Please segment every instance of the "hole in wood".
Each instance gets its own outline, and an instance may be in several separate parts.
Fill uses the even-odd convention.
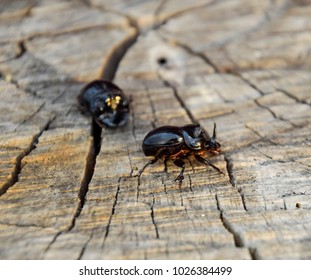
[[[157,59],[158,64],[163,67],[164,66],[168,63],[167,59],[165,57],[161,57]]]

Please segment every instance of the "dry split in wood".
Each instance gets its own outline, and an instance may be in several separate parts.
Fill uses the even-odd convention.
[[[311,210],[311,122],[310,25],[311,6],[308,1],[195,1],[134,1],[64,1],[5,1],[0,6],[0,128],[0,259],[310,259]],[[184,181],[180,190],[173,180],[180,171],[169,161],[167,174],[160,162],[146,169],[139,183],[135,175],[147,160],[141,150],[141,143],[148,130],[165,124],[179,125],[198,121],[208,132],[217,123],[219,141],[225,153],[211,161],[225,171],[225,176],[194,162],[187,162]],[[128,126],[115,130],[98,130],[88,117],[81,114],[76,106],[76,97],[84,83],[98,78],[113,79],[131,98],[131,114]]]

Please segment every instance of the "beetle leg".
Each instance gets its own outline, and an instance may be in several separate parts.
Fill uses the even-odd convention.
[[[180,174],[178,176],[175,180],[176,181],[180,182],[179,183],[179,188],[181,185],[182,181],[184,178],[183,174],[185,169],[185,162],[181,159],[175,159],[173,162],[175,165],[181,168]]]
[[[220,169],[211,163],[206,159],[198,155],[195,155],[195,159],[201,163],[206,164],[204,165],[208,165],[210,166],[216,170],[220,173],[224,175],[225,175]]]
[[[140,177],[143,172],[147,166],[148,166],[157,162],[158,158],[154,158],[154,159],[148,161],[144,166],[138,173],[137,176]]]
[[[161,158],[165,153],[165,149],[160,149],[156,154],[154,158],[148,161],[138,173],[135,177],[137,176],[138,178],[139,184],[140,182],[140,177],[143,172],[146,168],[147,167],[152,164],[156,163],[160,157]]]

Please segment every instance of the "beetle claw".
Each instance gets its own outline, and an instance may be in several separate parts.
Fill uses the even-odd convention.
[[[180,192],[181,192],[181,188],[182,182],[184,178],[184,176],[183,175],[179,175],[178,177],[173,180],[173,182],[177,182],[176,181],[178,182],[178,187]]]
[[[182,175],[180,175],[174,179],[173,182],[176,182],[177,181],[181,184],[184,178],[184,176]]]

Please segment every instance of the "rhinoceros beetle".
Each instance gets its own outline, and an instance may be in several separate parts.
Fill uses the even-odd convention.
[[[81,111],[86,112],[91,114],[98,125],[102,127],[113,128],[123,126],[127,123],[129,112],[129,103],[128,99],[124,95],[122,90],[114,84],[108,81],[102,80],[95,80],[86,85],[81,91],[78,97],[78,101]]]
[[[173,126],[164,126],[154,129],[147,134],[144,139],[142,145],[142,150],[146,156],[153,156],[153,159],[149,160],[139,172],[137,175],[139,179],[146,167],[157,162],[160,158],[164,158],[165,169],[166,171],[166,164],[169,159],[172,160],[175,165],[181,168],[181,170],[178,176],[175,180],[181,185],[183,179],[184,179],[183,175],[185,168],[185,164],[184,159],[193,156],[199,162],[212,167],[220,173],[224,174],[221,170],[206,159],[202,157],[207,153],[210,155],[217,155],[221,152],[220,148],[221,146],[216,140],[216,125],[215,123],[212,137],[209,137],[207,133],[203,130],[199,124],[190,124],[181,127]]]

